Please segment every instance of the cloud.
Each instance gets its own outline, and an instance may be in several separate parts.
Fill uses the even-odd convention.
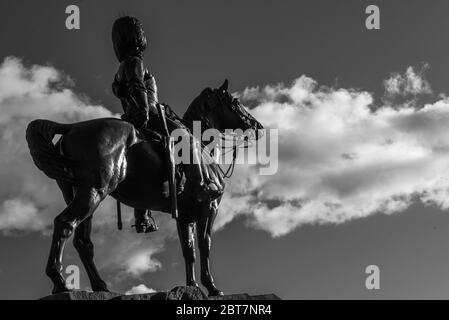
[[[70,87],[71,83],[69,79],[52,67],[46,66],[33,66],[29,68],[24,67],[19,59],[12,57],[7,57],[0,66],[0,180],[2,184],[0,188],[0,231],[9,232],[29,230],[36,231],[46,231],[54,217],[56,212],[61,211],[63,205],[59,191],[56,191],[55,183],[51,181],[34,167],[25,141],[25,129],[29,121],[38,118],[46,118],[63,122],[71,122],[100,117],[114,116],[104,107],[92,105],[78,97]]]
[[[305,224],[337,224],[378,213],[390,214],[404,210],[416,200],[445,209],[449,208],[449,138],[445,131],[449,126],[449,99],[444,96],[435,102],[412,106],[408,103],[393,103],[394,98],[377,105],[373,93],[347,88],[336,88],[321,86],[310,77],[301,76],[289,85],[280,84],[245,89],[240,95],[245,104],[252,106],[251,111],[266,127],[279,129],[279,162],[277,174],[270,176],[258,176],[258,166],[238,165],[223,199],[215,226],[216,231],[237,217],[244,216],[249,226],[266,231],[275,236],[282,236]],[[115,116],[103,106],[94,104],[74,91],[72,80],[51,66],[26,66],[17,58],[7,57],[0,66],[0,217],[0,232],[7,234],[34,231],[50,234],[53,219],[65,206],[57,186],[34,166],[24,139],[25,126],[33,119],[44,118],[62,122],[74,122],[93,118]],[[117,282],[130,277],[139,278],[147,272],[158,270],[162,267],[156,257],[164,248],[166,240],[176,235],[176,228],[169,215],[156,216],[160,230],[149,237],[138,235],[128,228],[122,231],[116,230],[115,201],[108,197],[95,213],[93,238],[96,246],[96,260],[101,270],[109,270],[114,275],[113,280]],[[403,74],[394,74],[385,83],[387,95],[414,95],[415,101],[422,95],[430,95],[432,88],[421,72],[411,67]],[[124,207],[125,227],[131,224],[132,214],[129,208]]]
[[[431,85],[423,76],[425,71],[429,68],[429,64],[424,64],[419,71],[416,71],[414,67],[411,66],[407,68],[405,74],[393,73],[388,79],[384,80],[384,84],[385,90],[388,95],[396,95],[405,96],[409,95],[430,94],[432,93]]]
[[[319,86],[315,80],[302,75],[289,86],[281,84],[259,88],[246,88],[240,96],[242,100],[253,107],[251,113],[267,127],[279,129],[279,162],[277,174],[270,176],[256,176],[257,167],[242,166],[237,168],[229,186],[230,193],[225,195],[217,221],[217,230],[237,216],[244,216],[249,225],[269,232],[274,236],[282,236],[305,224],[337,224],[378,213],[390,214],[404,210],[416,201],[439,206],[442,210],[449,208],[449,137],[446,132],[449,125],[449,99],[443,98],[435,102],[411,107],[409,103],[390,105],[375,105],[373,94],[359,90]],[[410,66],[404,75],[397,75],[399,92],[427,95],[430,91],[430,85]],[[396,92],[390,78],[388,83],[392,92]]]
[[[104,107],[92,103],[84,96],[74,92],[74,81],[53,67],[36,65],[26,67],[19,58],[6,57],[0,66],[0,182],[0,232],[5,235],[23,233],[32,231],[50,234],[53,220],[65,207],[62,196],[55,182],[49,179],[33,165],[25,139],[25,128],[32,119],[41,118],[67,123],[102,117],[117,117]],[[127,277],[139,277],[146,272],[150,272],[160,268],[160,263],[153,256],[163,250],[166,239],[175,236],[175,228],[168,215],[157,219],[161,229],[149,239],[125,227],[131,225],[132,213],[130,209],[124,206],[124,230],[120,232],[116,229],[115,201],[108,197],[95,213],[93,239],[96,246],[96,261],[102,270],[109,270],[120,275],[120,279]]]
[[[128,295],[139,294],[152,293],[156,292],[154,289],[150,288],[143,284],[139,284],[141,285],[134,286],[124,294]]]
[[[141,252],[133,255],[128,259],[127,264],[128,267],[127,270],[129,273],[137,275],[147,271],[155,271],[161,268],[161,263],[157,260],[151,258],[152,252]]]

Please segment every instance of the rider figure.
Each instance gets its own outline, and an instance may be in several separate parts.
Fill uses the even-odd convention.
[[[145,135],[146,127],[162,133],[162,121],[159,117],[157,109],[158,100],[156,83],[155,79],[143,65],[143,54],[148,44],[141,23],[134,17],[125,16],[119,18],[114,22],[112,30],[112,39],[115,54],[120,64],[112,86],[114,94],[120,99],[125,113],[121,118],[133,124],[135,128]],[[167,124],[170,132],[176,129],[183,130],[186,138],[190,139],[190,146],[193,163],[183,165],[187,180],[192,183],[198,201],[204,201],[217,198],[221,193],[215,184],[204,179],[200,162],[200,151],[193,142],[193,137],[181,123],[167,117]],[[146,209],[134,209],[135,225],[137,233],[152,231],[153,224]]]

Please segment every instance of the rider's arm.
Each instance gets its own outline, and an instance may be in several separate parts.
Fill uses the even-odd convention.
[[[158,115],[157,108],[158,98],[156,81],[153,75],[149,75],[148,70],[145,74],[144,78],[147,90],[148,101],[150,109],[150,115],[155,114],[153,115]]]
[[[129,85],[129,94],[133,102],[134,106],[133,110],[130,110],[132,114],[131,115],[137,123],[137,127],[145,126],[148,119],[148,112],[150,108],[148,101],[148,97],[144,81],[144,71],[143,62],[140,58],[132,57],[127,62],[124,70],[125,76]]]

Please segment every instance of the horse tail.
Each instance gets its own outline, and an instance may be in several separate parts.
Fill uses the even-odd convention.
[[[73,184],[77,184],[74,178],[70,173],[70,169],[74,167],[75,162],[59,153],[52,141],[55,135],[59,134],[64,135],[71,129],[72,125],[70,124],[62,124],[47,120],[39,119],[29,123],[26,130],[26,139],[33,161],[37,167],[49,177],[56,180],[63,181]]]

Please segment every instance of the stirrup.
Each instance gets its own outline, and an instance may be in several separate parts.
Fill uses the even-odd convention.
[[[158,231],[158,226],[155,220],[152,216],[152,214],[150,210],[148,210],[148,216],[146,213],[144,217],[138,217],[140,218],[136,219],[135,224],[130,227],[135,227],[137,233],[146,233]]]

